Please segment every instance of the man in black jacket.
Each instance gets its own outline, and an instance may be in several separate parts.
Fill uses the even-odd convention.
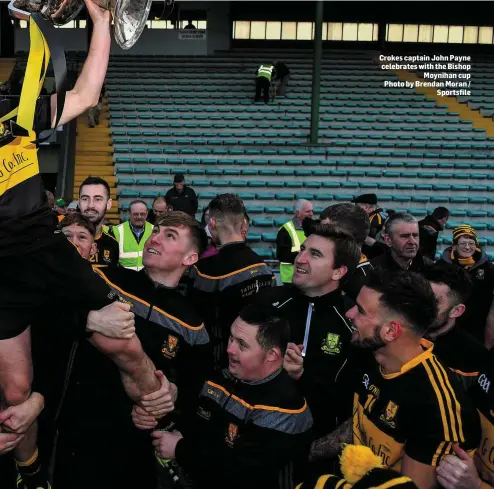
[[[145,268],[139,272],[121,268],[95,269],[113,291],[131,304],[135,317],[136,334],[145,352],[162,373],[159,377],[164,388],[168,387],[177,394],[174,413],[163,419],[162,423],[169,423],[171,415],[176,423],[185,422],[195,411],[198,394],[209,371],[210,360],[209,337],[199,316],[176,288],[185,269],[194,264],[205,245],[205,234],[198,222],[182,212],[169,212],[159,218],[152,235],[146,243],[143,258]],[[58,486],[74,489],[85,488],[104,489],[108,487],[154,489],[156,485],[155,463],[149,434],[136,430],[131,421],[132,403],[126,396],[118,381],[118,371],[108,359],[100,354],[87,342],[81,342],[70,364],[70,376],[59,420],[59,434],[54,482]],[[98,444],[94,442],[94,432],[98,433]],[[134,409],[142,412],[145,404]],[[154,419],[153,426],[159,426]]]
[[[457,320],[464,314],[467,302],[472,289],[472,281],[466,271],[459,267],[445,263],[427,268],[423,274],[430,283],[438,303],[438,316],[436,322],[429,329],[426,334],[426,338],[434,343],[434,353],[451,369],[455,372],[466,389],[470,389],[477,381],[477,377],[487,361],[487,349],[475,338],[457,324]]]
[[[159,457],[176,459],[179,464],[191,477],[196,488],[229,487],[240,489],[270,489],[294,487],[294,483],[287,478],[287,466],[298,458],[306,456],[312,419],[308,406],[283,367],[283,359],[290,335],[290,328],[287,321],[280,316],[280,311],[273,307],[261,307],[251,304],[241,311],[239,316],[232,325],[228,348],[229,368],[204,383],[195,422],[180,432],[153,431],[154,445]]]
[[[165,198],[166,202],[172,206],[173,210],[184,212],[194,218],[198,208],[198,200],[195,191],[190,187],[185,184],[185,179],[183,173],[178,173],[174,176],[173,187],[167,191]]]
[[[217,367],[225,369],[227,360],[225,353],[226,343],[231,325],[243,307],[252,302],[260,291],[267,287],[272,287],[275,281],[272,271],[256,253],[246,244],[242,229],[246,222],[245,208],[241,199],[233,194],[221,194],[214,198],[209,205],[209,227],[213,240],[219,247],[219,253],[201,260],[191,269],[190,278],[192,284],[189,295],[197,309],[204,317],[207,330],[214,339],[215,345],[215,362]]]
[[[314,418],[314,436],[321,436],[337,426],[337,419],[350,414],[352,398],[351,393],[345,391],[345,385],[338,382],[345,372],[352,333],[350,322],[345,319],[345,312],[350,307],[340,289],[341,282],[348,270],[356,267],[360,258],[360,250],[354,238],[348,232],[330,225],[319,224],[312,229],[295,261],[295,271],[292,285],[265,290],[260,294],[256,303],[273,305],[287,318],[290,324],[292,336],[285,360],[285,369],[296,379],[301,392],[307,400]]]
[[[385,242],[388,247],[388,252],[381,255],[371,261],[371,265],[375,268],[379,268],[390,271],[398,271],[401,269],[420,273],[427,267],[433,265],[433,261],[419,253],[419,231],[418,224],[415,218],[409,214],[397,213],[387,221],[386,226]]]
[[[430,258],[431,260],[435,260],[435,257],[437,245],[437,241],[439,234],[444,228],[449,218],[449,210],[444,207],[437,207],[431,215],[427,215],[424,219],[418,222],[419,228],[420,245],[419,250],[423,256]]]

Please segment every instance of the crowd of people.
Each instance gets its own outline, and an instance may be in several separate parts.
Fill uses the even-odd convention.
[[[15,154],[23,144],[24,158],[0,188],[0,262],[3,272],[0,294],[0,487],[28,489],[189,488],[229,487],[263,489],[381,487],[475,489],[494,485],[494,401],[492,397],[494,325],[494,267],[481,247],[475,229],[465,223],[453,231],[453,244],[436,260],[436,240],[450,213],[442,207],[419,223],[413,216],[380,208],[373,193],[356,197],[353,202],[330,205],[317,217],[311,202],[299,201],[294,204],[294,218],[280,228],[277,241],[281,283],[278,287],[273,269],[247,245],[250,220],[243,201],[235,194],[217,194],[197,221],[197,198],[179,174],[167,195],[156,199],[150,216],[145,201],[131,202],[128,221],[110,226],[104,217],[112,206],[109,184],[100,177],[89,177],[80,186],[78,200],[69,205],[44,191],[31,139],[17,125],[1,123],[0,150]],[[64,124],[98,103],[110,49],[110,13],[85,0],[94,25],[88,58],[75,85],[58,116],[56,95],[52,97],[52,125]]]

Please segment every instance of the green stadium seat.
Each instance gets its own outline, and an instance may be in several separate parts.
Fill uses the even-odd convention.
[[[217,195],[215,192],[206,192],[199,191],[198,194],[198,198],[204,199],[211,200]]]
[[[467,213],[468,217],[481,218],[487,217],[488,214],[487,211],[479,210],[468,210]]]
[[[487,204],[488,200],[488,198],[484,197],[477,197],[473,196],[475,197],[469,197],[468,200],[469,203],[474,204],[480,205]]]
[[[116,173],[119,174],[132,174],[133,172],[133,168],[129,167],[121,167],[117,166],[116,169]]]
[[[272,227],[274,223],[273,219],[267,219],[263,218],[259,219],[255,218],[253,219],[252,220],[252,224],[253,226],[262,227]]]
[[[314,194],[310,193],[301,192],[296,194],[295,197],[298,201],[298,199],[313,200],[314,198]]]
[[[323,181],[322,183],[322,187],[325,188],[339,188],[340,186],[340,182],[332,181]]]
[[[277,195],[273,192],[263,192],[259,193],[256,193],[256,199],[261,200],[274,200],[276,196]]]
[[[274,255],[273,256],[273,251],[272,249],[260,248],[253,248],[253,251],[258,254],[261,258],[270,259],[272,259]]]
[[[280,227],[284,225],[288,220],[286,217],[284,218],[278,218],[274,219],[274,224],[276,227]],[[293,210],[292,211],[293,213]]]
[[[450,196],[449,199],[450,203],[457,204],[464,204],[468,203],[468,197],[460,196]]]
[[[153,185],[155,184],[154,179],[146,178],[140,178],[142,179],[137,179],[136,182],[137,185]]]
[[[430,196],[424,195],[415,195],[411,197],[411,201],[414,202],[419,202],[426,203],[430,201]]]
[[[277,234],[275,233],[262,233],[262,241],[267,242],[276,242]]]
[[[332,201],[334,196],[331,194],[325,193],[315,194],[315,200],[323,200]]]
[[[251,192],[242,192],[238,193],[239,198],[243,200],[252,200],[256,198],[256,194]]]
[[[264,212],[264,208],[263,206],[259,206],[251,205],[252,206],[247,205],[246,208],[247,213],[250,214],[261,214]]]
[[[135,180],[131,178],[118,178],[117,183],[119,185],[133,185],[135,184]]]
[[[425,216],[427,215],[427,209],[423,208],[412,208],[408,210],[408,213],[414,216],[426,217]]]
[[[271,176],[275,176],[276,174],[276,170],[272,169],[263,169],[259,170],[259,175],[262,176],[270,177]]]
[[[155,198],[160,195],[158,191],[145,190],[147,191],[142,191],[138,194],[142,198]]]
[[[284,182],[286,187],[289,188],[300,188],[304,186],[307,182],[297,181],[288,181]]]
[[[280,181],[272,180],[267,182],[267,187],[283,187],[285,186],[285,182],[284,181]]]
[[[321,187],[321,182],[315,181],[309,181],[307,182],[303,182],[303,186],[306,188],[314,188],[316,189]]]
[[[261,234],[257,233],[248,233],[247,237],[247,241],[250,242],[260,242],[261,240]]]
[[[192,185],[196,187],[206,187],[210,186],[210,182],[209,180],[195,179],[193,180],[192,181]]]
[[[264,211],[269,214],[282,214],[284,213],[284,209],[283,207],[275,206],[268,206],[264,208]]]
[[[240,169],[241,175],[246,176],[251,176],[258,175],[258,171],[259,170],[250,168],[248,169]]]
[[[292,193],[287,193],[281,192],[276,194],[276,199],[279,200],[294,200],[294,194]]]
[[[247,187],[247,181],[243,180],[232,180],[230,183],[231,186],[234,187]]]
[[[312,170],[304,169],[296,169],[295,172],[295,176],[301,176],[303,177],[310,176],[312,172],[310,171]]]
[[[221,188],[224,187],[228,187],[230,183],[228,180],[211,180],[210,185],[213,187],[217,187]]]

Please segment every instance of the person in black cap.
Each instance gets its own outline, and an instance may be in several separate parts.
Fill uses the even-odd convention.
[[[384,223],[388,216],[385,210],[378,207],[376,194],[364,194],[354,198],[352,201],[354,203],[366,211],[369,216],[370,224],[370,228],[369,237],[374,238],[377,234],[383,227]]]
[[[171,205],[175,211],[181,211],[190,215],[190,216],[194,218],[198,208],[198,200],[195,191],[190,187],[185,184],[185,179],[183,173],[178,173],[174,175],[173,186],[166,194],[165,198],[167,203]]]

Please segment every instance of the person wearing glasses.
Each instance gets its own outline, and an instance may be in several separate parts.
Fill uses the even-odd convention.
[[[494,344],[494,311],[493,304],[494,282],[494,266],[484,250],[480,246],[476,231],[469,224],[462,224],[453,230],[453,245],[445,250],[437,263],[440,265],[451,264],[464,268],[473,282],[472,291],[469,299],[466,303],[466,310],[462,317],[458,318],[458,325],[463,328],[486,345],[490,349]]]
[[[147,222],[148,212],[147,204],[141,200],[135,200],[130,203],[129,210],[129,220],[118,226],[112,227],[112,232],[119,245],[119,265],[123,267],[132,269],[138,271],[143,268],[142,257],[145,243],[152,233],[153,227],[151,223]]]

